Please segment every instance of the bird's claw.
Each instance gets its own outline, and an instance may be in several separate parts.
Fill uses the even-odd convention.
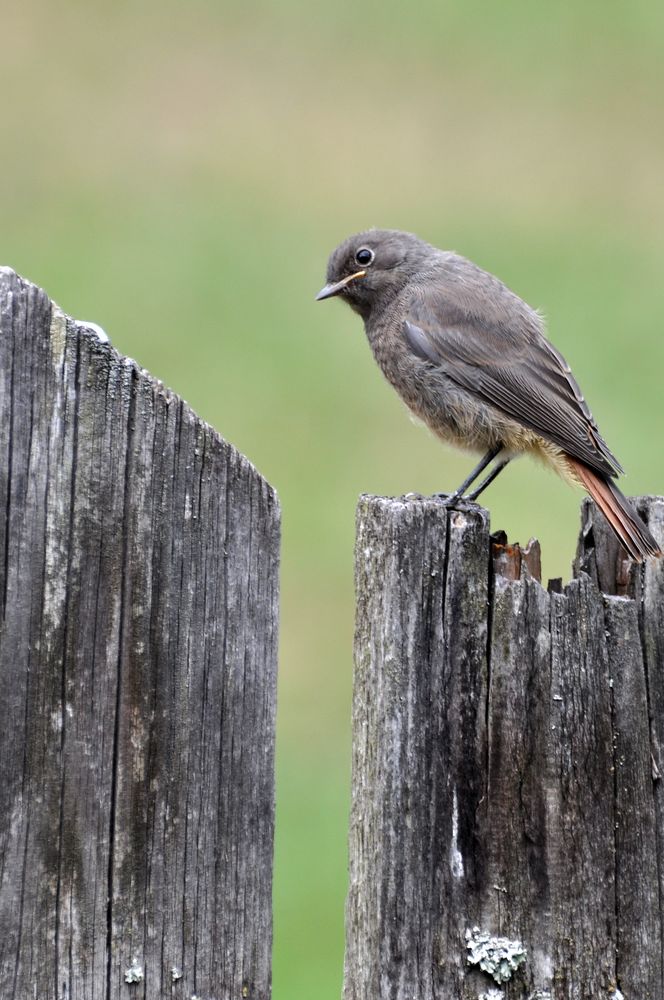
[[[433,494],[432,493],[432,498],[438,501],[445,506],[452,506],[457,501],[463,498],[457,493],[448,494],[443,492],[438,492]]]
[[[432,496],[433,499],[438,501],[444,507],[452,509],[467,509],[472,506],[477,506],[473,500],[458,494],[434,493]]]

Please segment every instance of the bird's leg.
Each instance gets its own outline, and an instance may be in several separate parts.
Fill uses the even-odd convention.
[[[468,489],[477,478],[502,450],[502,444],[499,444],[488,451],[469,475],[453,493],[448,495],[444,494],[435,494],[441,500],[445,506],[449,506],[463,497],[466,489]],[[480,486],[480,491],[492,480],[489,478]],[[471,495],[467,499],[473,499],[475,495]],[[492,472],[491,479],[495,475]]]
[[[489,486],[507,465],[511,459],[507,458],[495,464],[496,465],[480,484],[470,493],[465,496],[464,499],[470,501],[475,501],[480,494]]]

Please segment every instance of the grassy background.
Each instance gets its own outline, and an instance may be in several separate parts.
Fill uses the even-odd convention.
[[[406,228],[478,260],[549,316],[551,337],[569,359],[611,447],[628,470],[627,491],[663,493],[661,376],[664,359],[664,134],[661,115],[663,6],[653,1],[586,0],[583,5],[431,0],[408,6],[391,0],[314,6],[304,0],[246,3],[120,1],[115,5],[27,0],[2,10],[0,259],[40,284],[71,314],[103,324],[115,344],[173,387],[253,461],[278,489],[283,503],[283,614],[279,711],[274,1000],[330,1000],[340,995],[348,796],[354,506],[358,493],[428,492],[454,487],[468,468],[468,458],[444,449],[409,419],[374,367],[357,318],[337,303],[314,304],[329,252],[347,234],[370,225]],[[488,494],[494,528],[505,527],[513,539],[541,538],[547,574],[567,576],[575,542],[578,495],[526,461],[510,469]]]

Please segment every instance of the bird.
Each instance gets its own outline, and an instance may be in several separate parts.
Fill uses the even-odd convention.
[[[624,471],[599,432],[595,419],[565,358],[545,336],[543,317],[495,276],[455,252],[439,249],[412,233],[387,229],[369,229],[345,239],[329,256],[325,285],[315,299],[341,298],[362,318],[373,355],[384,375],[405,403],[441,440],[483,457],[454,493],[438,495],[450,507],[461,500],[475,501],[515,457],[525,454],[537,457],[569,483],[582,487],[592,497],[630,557],[637,562],[662,555],[659,543],[614,480]],[[470,490],[487,468],[486,477]]]

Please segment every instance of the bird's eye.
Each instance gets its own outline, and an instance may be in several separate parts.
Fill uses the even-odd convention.
[[[365,266],[371,264],[374,259],[375,253],[370,249],[362,246],[356,253],[355,258],[358,264]]]

